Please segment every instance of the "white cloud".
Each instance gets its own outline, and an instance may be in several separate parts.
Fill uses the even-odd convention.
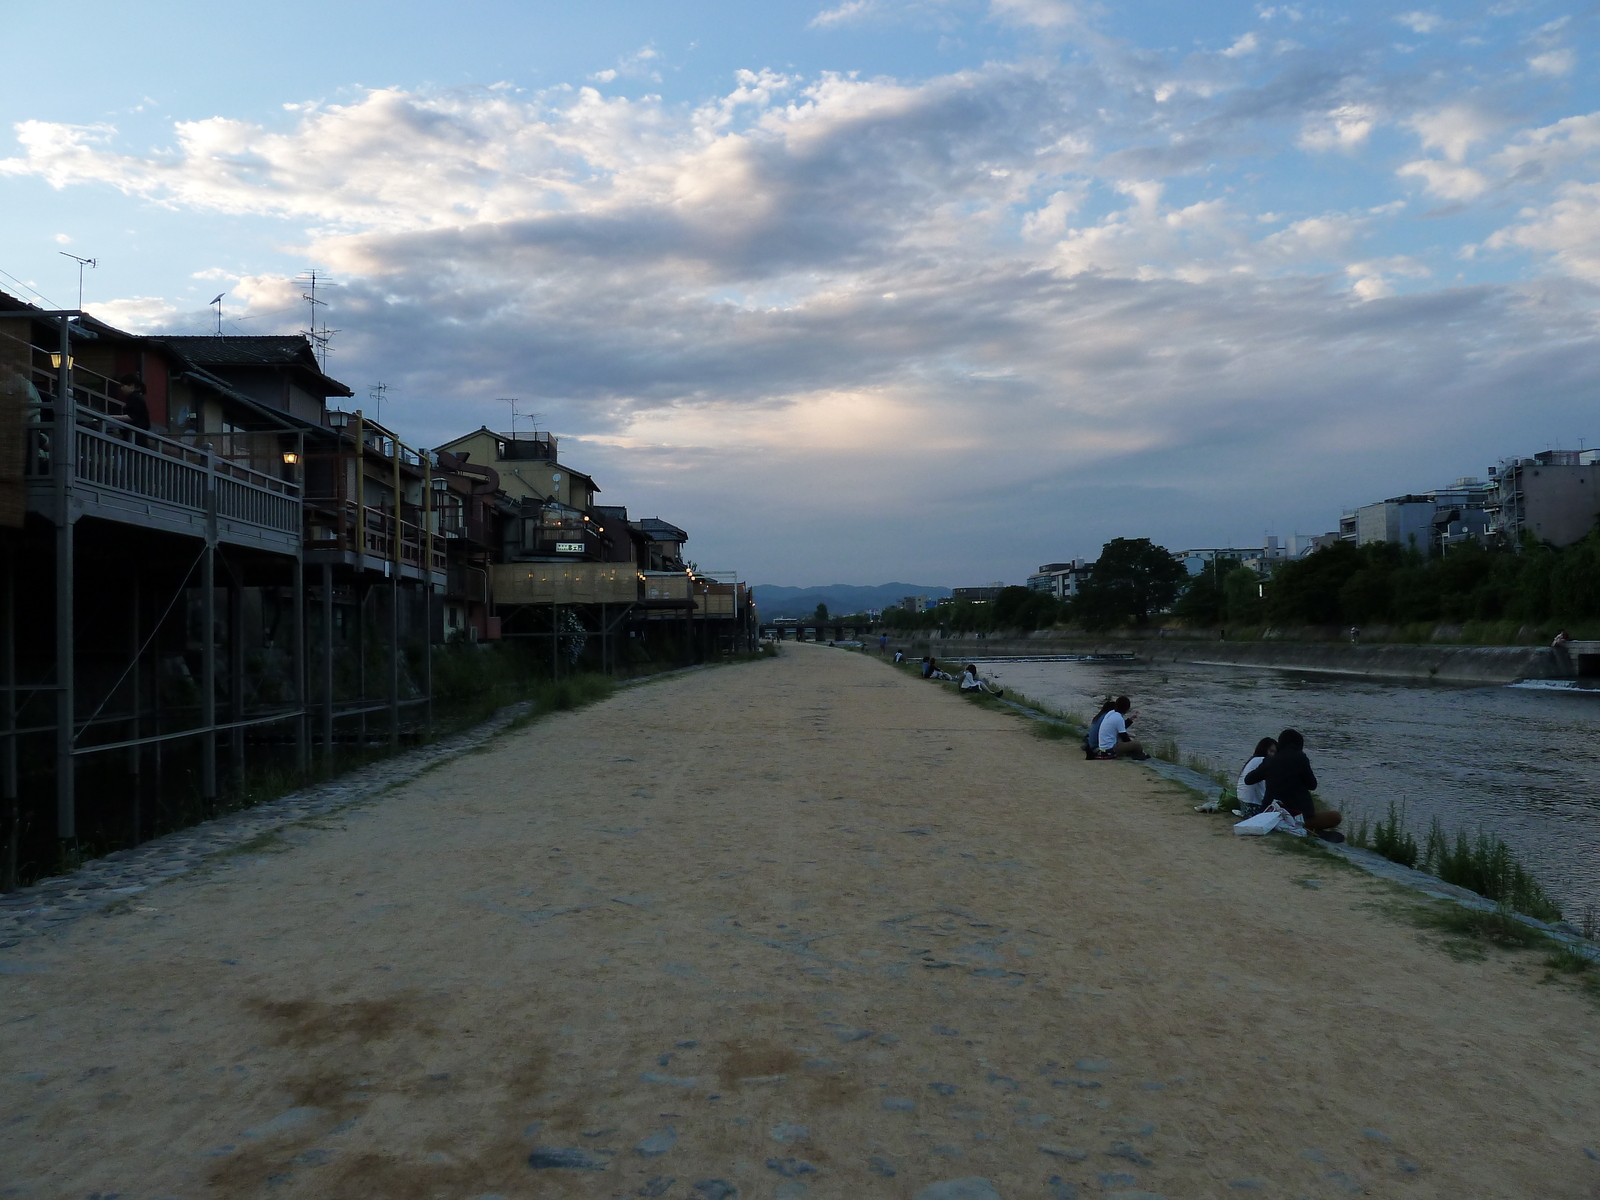
[[[1487,247],[1590,279],[1598,270],[1593,177],[1600,113],[1504,135],[1509,99],[1435,80],[1374,81],[1308,50],[1296,64],[1078,49],[1064,61],[993,62],[918,82],[750,69],[695,105],[577,90],[365,93],[342,105],[306,104],[266,125],[219,116],[178,125],[169,150],[133,153],[110,128],[27,122],[1,171],[67,186],[105,186],[181,210],[261,216],[268,239],[298,238],[309,261],[337,270],[335,374],[397,381],[396,413],[413,437],[437,443],[496,414],[491,400],[537,378],[544,410],[613,497],[690,523],[702,562],[791,555],[764,532],[802,497],[822,521],[868,504],[896,532],[850,561],[867,575],[917,564],[940,571],[1005,513],[1054,554],[1092,553],[1099,540],[1258,511],[1289,493],[1331,515],[1357,472],[1385,463],[1405,477],[1370,483],[1373,496],[1432,483],[1398,425],[1470,429],[1473,439],[1525,436],[1503,398],[1592,376],[1594,329],[1582,302],[1557,299],[1524,308],[1518,287],[1433,285],[1417,259],[1384,254],[1407,235],[1387,163],[1356,180],[1357,160],[1274,156],[1296,138],[1306,150],[1358,150],[1394,112],[1410,112],[1422,148],[1400,171],[1429,194],[1463,200],[1500,188],[1524,209]],[[300,323],[299,289],[290,278],[231,274],[200,259],[182,268],[231,289],[227,315],[262,331]],[[1297,474],[1252,473],[1248,488],[1199,466],[1231,452],[1267,464],[1286,460],[1287,430],[1331,452]],[[136,297],[106,310],[131,327],[202,320],[180,303]],[[1014,0],[993,15],[1047,31],[1078,19],[1068,7]],[[997,483],[952,497],[946,469]],[[1349,195],[1348,211],[1320,210],[1318,194]],[[1062,512],[1083,513],[1059,548]]]
[[[1424,35],[1433,33],[1444,24],[1443,18],[1436,14],[1422,11],[1413,11],[1399,14],[1394,19],[1414,33]]]
[[[1363,302],[1395,296],[1394,277],[1418,279],[1427,278],[1433,274],[1427,267],[1408,256],[1393,256],[1352,263],[1346,266],[1345,273],[1350,278],[1352,293]]]
[[[1556,200],[1546,205],[1526,208],[1520,212],[1518,223],[1491,235],[1484,244],[1493,249],[1520,248],[1550,256],[1559,267],[1571,275],[1593,282],[1600,282],[1600,183],[1567,183],[1560,188]]]
[[[1255,52],[1260,46],[1255,32],[1246,32],[1234,41],[1235,42],[1221,52],[1225,57],[1240,57]]]
[[[1477,198],[1491,186],[1489,179],[1479,170],[1434,160],[1419,160],[1403,164],[1395,173],[1402,177],[1419,178],[1430,194],[1447,200],[1469,200]]]
[[[990,11],[998,19],[1006,23],[1044,29],[1064,28],[1078,25],[1082,18],[1077,6],[1064,0],[990,0]]]
[[[95,316],[111,325],[136,333],[156,332],[170,329],[180,310],[166,299],[159,297],[136,296],[102,302],[88,302],[87,309]]]
[[[1371,133],[1377,118],[1377,110],[1370,105],[1360,104],[1342,105],[1308,121],[1303,125],[1296,143],[1303,148],[1314,151],[1353,150],[1365,143]]]
[[[834,8],[821,11],[808,23],[811,28],[830,28],[855,22],[871,14],[875,8],[872,0],[847,0]]]
[[[1461,163],[1472,145],[1492,135],[1505,125],[1505,119],[1468,104],[1451,104],[1415,115],[1406,123],[1417,133],[1425,150],[1440,149],[1450,162]]]
[[[56,233],[53,240],[58,244],[62,245],[71,244],[73,239],[68,235],[64,233]]]
[[[1544,52],[1530,57],[1527,62],[1533,70],[1541,74],[1559,77],[1569,74],[1576,66],[1576,55],[1569,47]]]

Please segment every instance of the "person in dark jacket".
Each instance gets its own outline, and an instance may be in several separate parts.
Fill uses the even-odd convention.
[[[123,420],[138,429],[148,432],[151,428],[151,421],[148,407],[146,390],[141,376],[135,372],[129,372],[120,377],[118,382],[117,397],[122,403],[124,411]]]
[[[1341,813],[1329,810],[1318,812],[1311,794],[1319,785],[1304,750],[1303,736],[1295,729],[1286,729],[1278,736],[1276,753],[1267,756],[1258,767],[1242,776],[1246,785],[1266,783],[1265,802],[1268,807],[1275,801],[1292,814],[1301,816],[1307,829],[1325,840],[1341,842],[1346,838],[1335,830],[1342,820]]]

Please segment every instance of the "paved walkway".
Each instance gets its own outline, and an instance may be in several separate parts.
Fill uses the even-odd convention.
[[[161,1198],[660,1197],[676,1200],[883,1196],[943,1200],[1091,1197],[1600,1197],[1596,1013],[1570,989],[1540,985],[1535,958],[1456,961],[1380,911],[1387,884],[1233,836],[1165,781],[1123,763],[1087,763],[1012,715],[982,709],[858,654],[789,645],[782,659],[665,680],[515,733],[362,806],[294,827],[266,852],[132,894],[125,905],[0,950],[0,1196]]]

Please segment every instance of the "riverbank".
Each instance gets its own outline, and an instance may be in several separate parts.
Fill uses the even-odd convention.
[[[1216,639],[1098,637],[1087,635],[1058,635],[1048,630],[1029,637],[984,637],[957,633],[943,639],[925,636],[890,637],[890,646],[916,658],[927,653],[954,660],[1060,654],[1132,655],[1136,661],[1259,667],[1367,677],[1472,684],[1506,684],[1528,679],[1557,679],[1571,676],[1570,664],[1560,663],[1548,647],[1435,644],[1358,644],[1321,641],[1264,640],[1239,642]]]
[[[110,1193],[187,1198],[634,1195],[700,1200],[716,1196],[1053,1197],[1123,1192],[1157,1196],[1378,1194],[1401,1197],[1581,1195],[1598,1181],[1591,1084],[1600,1056],[1593,1011],[1573,989],[1535,986],[1537,961],[1524,953],[1453,959],[1380,910],[1395,896],[1370,878],[1234,837],[1170,784],[1129,764],[1088,762],[1011,714],[976,705],[854,653],[787,645],[780,660],[669,679],[542,722],[312,827],[272,852],[235,856],[231,870],[154,886],[117,914],[95,916],[0,954],[0,999],[14,1033],[0,1044],[0,1187],[39,1197]]]

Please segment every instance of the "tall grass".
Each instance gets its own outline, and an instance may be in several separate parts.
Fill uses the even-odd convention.
[[[1385,816],[1375,821],[1363,815],[1352,820],[1346,835],[1351,845],[1371,850],[1396,863],[1432,874],[1445,882],[1468,889],[1511,910],[1548,922],[1560,921],[1563,912],[1538,881],[1518,860],[1506,841],[1480,828],[1472,833],[1460,828],[1452,839],[1436,816],[1421,844],[1407,827],[1405,806],[1390,802]]]

